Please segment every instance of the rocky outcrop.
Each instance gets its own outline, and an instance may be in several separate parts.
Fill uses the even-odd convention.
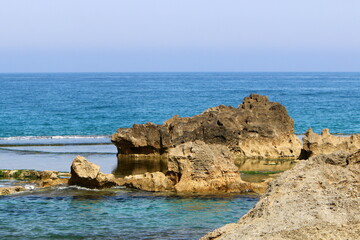
[[[27,190],[24,187],[20,186],[12,186],[10,187],[1,187],[0,190],[0,195],[6,195],[13,194],[19,192]]]
[[[69,185],[75,185],[90,188],[106,188],[121,185],[121,180],[115,178],[113,174],[105,174],[100,172],[100,167],[97,165],[88,161],[82,156],[77,156],[73,161],[71,167],[71,177],[69,181]]]
[[[170,150],[169,155],[168,170],[167,175],[172,179],[176,192],[238,192],[250,190],[250,184],[246,183],[241,180],[239,171],[232,160],[231,156],[232,154],[226,146],[217,144],[207,144],[201,141],[195,141],[182,144]]]
[[[112,142],[117,146],[119,154],[161,154],[168,153],[170,149],[185,143],[199,140],[207,144],[212,144],[223,145],[227,147],[239,157],[293,158],[297,158],[300,153],[301,145],[300,141],[294,134],[294,125],[293,120],[289,117],[285,108],[279,103],[269,101],[267,97],[256,94],[252,94],[245,98],[238,108],[223,105],[208,109],[199,115],[181,118],[177,116],[165,121],[163,125],[159,125],[148,123],[142,125],[136,124],[131,128],[119,128],[116,133],[112,135]]]
[[[236,223],[226,225],[204,236],[201,240],[220,239],[318,239],[358,239],[360,231],[360,151],[350,155],[343,152],[339,152],[328,155],[315,156],[306,161],[299,162],[294,168],[283,173],[275,180],[271,182],[266,194],[262,196],[257,205]]]
[[[345,136],[335,136],[330,134],[328,129],[324,129],[320,135],[313,132],[310,127],[303,138],[303,148],[301,151],[300,159],[306,159],[312,156],[324,154],[329,154],[338,151],[343,151],[349,153],[353,152],[360,149],[360,134],[356,134],[351,136],[343,137]]]

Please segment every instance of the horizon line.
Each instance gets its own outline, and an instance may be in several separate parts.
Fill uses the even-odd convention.
[[[61,73],[64,74],[89,73],[360,73],[360,71],[39,71],[29,72],[25,71],[23,72],[0,72],[0,74],[53,74],[51,73],[59,74]]]

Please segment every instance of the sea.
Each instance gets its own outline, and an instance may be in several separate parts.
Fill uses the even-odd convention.
[[[0,73],[0,169],[25,169],[69,171],[72,160],[78,155],[85,156],[88,160],[101,166],[101,171],[121,176],[149,171],[161,171],[165,168],[160,164],[154,166],[145,159],[130,161],[118,158],[116,148],[111,144],[110,137],[119,128],[150,122],[160,124],[173,116],[188,117],[202,113],[205,109],[223,104],[237,107],[243,99],[253,93],[267,95],[270,101],[281,102],[295,122],[295,133],[300,137],[310,128],[319,133],[324,128],[329,128],[331,133],[341,135],[360,133],[360,73],[348,73],[320,72],[312,73],[240,72],[194,73]],[[0,196],[0,239],[197,239],[208,232],[228,223],[235,222],[257,203],[259,197],[249,194],[188,195],[164,193],[152,193],[124,188],[97,190],[75,187],[58,186],[46,189],[35,189],[7,196]],[[255,163],[244,162],[239,168],[247,172],[282,171],[291,167],[293,163],[285,161],[259,160]],[[0,187],[19,184],[16,179],[0,179]]]

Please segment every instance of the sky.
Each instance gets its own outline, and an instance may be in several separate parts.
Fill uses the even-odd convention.
[[[348,71],[360,72],[360,0],[303,0],[299,1],[281,0],[141,0],[15,0],[0,0],[0,72],[191,72],[214,71]]]

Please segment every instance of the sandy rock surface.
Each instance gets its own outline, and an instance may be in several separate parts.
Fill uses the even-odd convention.
[[[313,157],[306,161],[301,161],[294,168],[283,173],[275,180],[271,182],[267,191],[253,209],[249,212],[236,223],[226,225],[204,236],[201,240],[220,239],[359,239],[360,225],[360,152],[349,155],[343,152],[338,152],[328,155],[322,155]]]
[[[166,191],[174,191],[174,186],[172,182],[164,173],[160,172],[156,172],[150,173],[148,172],[144,174],[135,175],[131,175],[124,178],[125,186],[133,188],[141,189],[142,190],[155,192]]]
[[[240,174],[231,157],[232,154],[226,146],[217,144],[207,144],[201,141],[195,141],[182,144],[170,150],[169,155],[168,171],[167,175],[171,178],[175,185],[175,190],[178,192],[239,192],[249,190],[250,192],[251,184],[241,181]]]
[[[303,147],[300,158],[302,159],[306,159],[312,156],[324,154],[329,154],[338,151],[343,151],[349,153],[353,152],[360,148],[360,134],[356,134],[349,136],[335,136],[330,134],[329,129],[324,129],[321,134],[314,133],[310,127],[303,138]]]

